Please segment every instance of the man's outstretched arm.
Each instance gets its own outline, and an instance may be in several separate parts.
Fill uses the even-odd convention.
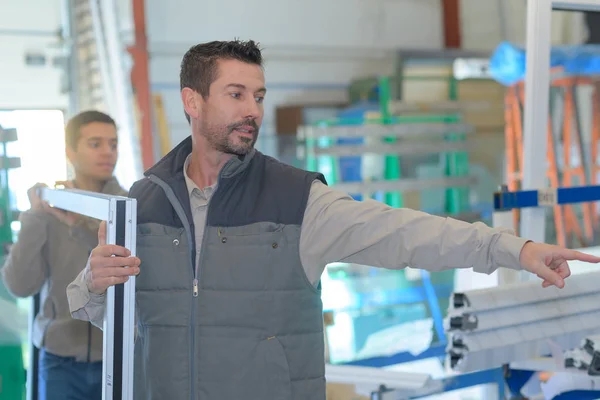
[[[407,266],[434,271],[456,268],[472,268],[477,272],[489,274],[501,266],[517,270],[525,269],[542,277],[546,283],[562,285],[562,280],[569,275],[566,259],[578,259],[591,262],[600,262],[599,258],[550,245],[529,243],[526,239],[515,236],[510,230],[491,228],[480,222],[472,224],[454,219],[441,217],[409,209],[397,209],[372,200],[357,202],[345,193],[328,187],[317,180],[312,185],[303,223],[300,244],[301,259],[310,280],[314,283],[318,281],[326,264],[333,262],[348,262],[398,270]]]

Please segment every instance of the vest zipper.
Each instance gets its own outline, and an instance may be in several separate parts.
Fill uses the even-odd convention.
[[[175,195],[172,188],[165,182],[154,175],[150,175],[149,179],[161,187],[184,225],[188,239],[188,247],[193,248],[194,240],[189,221],[181,204]],[[195,348],[195,324],[196,302],[192,301],[191,307],[190,344],[191,348],[190,355],[190,400],[195,400],[195,364],[194,360]],[[189,259],[194,284],[193,297],[197,297],[196,292],[198,288],[197,272],[196,253],[190,254]]]
[[[221,169],[218,174],[217,179],[217,183],[216,188],[211,195],[207,203],[206,210],[206,216],[204,224],[203,231],[202,241],[200,247],[200,256],[196,263],[194,270],[193,289],[193,297],[197,297],[199,292],[199,280],[201,272],[200,268],[203,263],[205,252],[203,251],[207,238],[206,231],[207,233],[208,221],[209,215],[211,202],[214,196],[219,189],[221,185],[220,184],[222,173],[231,162],[230,159]],[[199,229],[196,226],[195,229]]]
[[[206,234],[211,201],[217,191],[219,190],[222,173],[231,161],[230,159],[226,164],[219,172],[217,179],[217,186],[207,203],[207,209],[204,227],[203,228],[203,236],[200,251],[201,251],[199,260],[196,263],[196,253],[190,258],[190,262],[193,262],[192,266],[193,280],[193,298],[197,298],[199,294],[199,288],[200,266],[204,258],[205,253],[202,249],[207,239]],[[188,246],[192,245],[194,237],[191,232],[190,224],[181,204],[175,195],[171,187],[155,175],[150,175],[149,179],[159,185],[164,190],[167,197],[173,206],[179,217],[186,226],[186,231],[188,235]],[[196,301],[192,301],[191,310],[191,351],[190,364],[191,368],[190,385],[190,399],[195,400],[195,381],[196,377],[195,372],[195,331]]]
[[[207,231],[211,202],[220,187],[220,182],[222,174],[226,167],[231,161],[230,159],[221,169],[217,177],[217,186],[211,195],[207,203],[205,223],[204,222],[202,241],[200,247],[200,257],[197,259],[195,254],[194,260],[198,260],[195,263],[193,285],[193,297],[197,299],[199,291],[199,280],[201,271],[200,268],[203,263],[206,253],[204,250],[207,239]],[[195,332],[196,310],[196,301],[192,301],[192,317],[191,315],[192,333],[192,391],[191,398],[194,400],[195,396],[194,389],[195,391],[195,359],[194,357],[196,348],[195,347]],[[194,228],[198,230],[198,227]]]

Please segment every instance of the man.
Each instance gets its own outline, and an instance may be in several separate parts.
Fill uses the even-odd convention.
[[[97,243],[98,222],[53,208],[41,200],[37,193],[41,183],[27,191],[32,208],[20,215],[21,227],[17,241],[13,246],[1,272],[6,286],[15,296],[24,297],[40,294],[40,309],[35,321],[32,338],[35,346],[40,349],[39,374],[39,400],[70,399],[101,399],[102,387],[102,331],[88,323],[72,319],[69,311],[66,290],[68,284],[75,279]],[[98,111],[86,111],[75,116],[66,124],[66,154],[74,169],[74,180],[70,182],[58,182],[64,186],[114,195],[126,195],[126,191],[120,187],[113,174],[118,155],[117,148],[118,143],[116,125],[111,117]]]
[[[131,189],[131,196],[138,200],[137,258],[121,247],[105,244],[105,227],[99,230],[100,245],[93,251],[87,266],[67,290],[73,317],[102,324],[105,291],[109,286],[123,282],[142,271],[136,279],[137,331],[135,354],[135,399],[325,399],[323,324],[319,279],[327,263],[341,261],[398,269],[408,266],[437,270],[448,268],[474,268],[477,272],[490,273],[500,266],[527,270],[542,277],[544,286],[562,286],[569,275],[568,258],[599,262],[597,258],[550,245],[534,243],[487,227],[480,223],[474,225],[406,209],[393,209],[375,201],[356,202],[344,193],[328,188],[321,174],[294,169],[254,150],[263,117],[263,102],[266,92],[261,53],[253,41],[204,43],[190,48],[181,64],[181,97],[192,134],[147,172]]]

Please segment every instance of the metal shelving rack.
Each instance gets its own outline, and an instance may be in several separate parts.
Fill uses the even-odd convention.
[[[416,81],[423,82],[428,81],[447,82],[448,86],[447,100],[451,103],[457,103],[459,99],[458,90],[458,80],[451,69],[446,73],[435,75],[429,74],[422,76],[407,73],[407,68],[410,64],[417,63],[425,65],[453,65],[457,59],[477,59],[488,58],[488,54],[484,52],[455,49],[432,50],[426,49],[402,49],[397,52],[395,65],[396,83],[395,87],[396,93],[395,98],[401,101],[405,100],[404,91],[404,84],[408,81]],[[469,175],[469,165],[468,152],[448,152],[443,154],[445,161],[446,175],[450,177]],[[469,207],[469,190],[465,187],[448,187],[447,192],[447,204],[446,211],[451,215],[466,212]],[[462,118],[459,110],[455,109],[455,111],[445,114],[445,121],[449,123],[460,123]],[[447,136],[447,140],[453,142],[464,142],[466,138],[464,133],[456,132]]]
[[[441,114],[421,116],[395,116],[390,113],[390,90],[389,78],[382,78],[380,85],[380,117],[359,119],[339,119],[328,121],[323,121],[315,126],[300,126],[297,133],[298,146],[297,151],[298,159],[305,160],[306,169],[323,172],[329,183],[340,190],[369,197],[378,192],[386,193],[381,200],[393,207],[403,207],[402,192],[444,187],[451,189],[468,188],[476,183],[475,178],[468,175],[468,159],[465,155],[468,149],[466,137],[474,132],[473,127],[460,122],[460,118],[453,114]],[[358,156],[371,154],[384,156],[384,180],[376,181],[344,182],[339,179],[338,157]],[[441,178],[420,179],[402,178],[400,168],[400,155],[423,155],[440,153],[450,157],[445,177]],[[451,193],[450,200],[445,210],[450,214],[456,214],[467,211],[468,191],[464,193]],[[358,138],[381,139],[373,143],[363,144],[342,144],[336,143],[339,138]],[[417,142],[404,140],[417,138],[423,139]]]
[[[417,118],[396,117],[396,124],[382,125],[343,126],[337,125],[312,127],[307,125],[299,129],[297,137],[306,144],[300,147],[298,157],[306,160],[307,169],[316,170],[317,159],[322,156],[345,156],[371,154],[380,154],[391,156],[467,151],[467,144],[463,141],[450,141],[444,140],[444,136],[462,132],[466,134],[472,133],[472,127],[461,123],[453,122],[443,122],[419,123]],[[359,193],[379,191],[402,191],[419,190],[437,187],[470,186],[475,182],[474,178],[467,176],[446,177],[441,179],[408,179],[388,180],[377,182],[346,183],[338,181],[337,177],[333,176],[329,181],[339,189],[351,193]],[[321,147],[319,141],[323,139],[328,142],[332,139],[350,137],[380,137],[382,143],[362,145],[338,145],[326,144]],[[401,143],[402,139],[412,137],[426,137],[439,140],[429,140],[424,143]],[[389,140],[386,144],[385,139]]]

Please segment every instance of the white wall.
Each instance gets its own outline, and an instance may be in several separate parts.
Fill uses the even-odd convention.
[[[330,0],[326,2],[281,0],[265,0],[249,2],[230,0],[219,2],[176,0],[169,2],[158,0],[147,0],[147,23],[151,61],[152,90],[163,95],[174,145],[190,133],[183,113],[179,96],[179,66],[183,55],[188,48],[197,43],[211,40],[252,39],[260,42],[265,51],[267,87],[269,91],[266,101],[265,119],[261,133],[264,147],[272,143],[267,137],[274,134],[274,107],[280,104],[313,101],[317,102],[346,100],[346,86],[352,78],[392,73],[394,50],[400,48],[441,48],[443,43],[440,0]]]
[[[527,0],[460,0],[460,14],[461,22],[462,44],[464,48],[474,50],[493,50],[501,41],[507,40],[524,46],[526,40]],[[556,45],[581,43],[587,34],[582,13],[576,12],[552,11],[552,42]]]
[[[62,73],[59,68],[52,65],[52,59],[60,54],[60,49],[53,47],[58,41],[58,35],[61,19],[60,0],[0,0],[0,109],[39,108],[66,108],[68,104],[68,98],[60,93],[60,85]],[[46,54],[47,64],[40,66],[26,66],[24,59],[27,52]]]

